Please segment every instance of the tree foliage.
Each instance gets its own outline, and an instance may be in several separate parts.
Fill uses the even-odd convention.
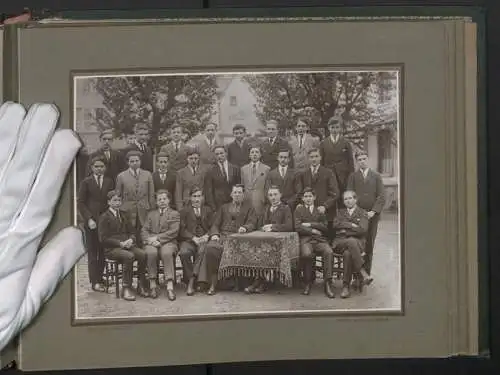
[[[334,115],[340,115],[344,120],[344,131],[347,137],[353,139],[358,145],[371,129],[372,125],[383,122],[385,117],[393,117],[397,110],[388,98],[396,87],[396,72],[329,72],[327,73],[298,73],[246,75],[244,78],[249,84],[253,93],[257,98],[256,113],[260,120],[264,122],[269,119],[274,119],[278,121],[282,130],[294,127],[299,117],[306,118],[312,129],[322,129],[326,135],[327,121]]]
[[[200,75],[198,76],[141,76],[119,77],[105,77],[95,78],[93,83],[97,91],[102,97],[105,110],[97,116],[96,121],[100,128],[113,128],[118,136],[132,132],[135,124],[144,123],[150,127],[152,145],[157,145],[158,138],[176,122],[182,123],[194,135],[211,120],[214,105],[216,98],[216,80],[214,75]]]

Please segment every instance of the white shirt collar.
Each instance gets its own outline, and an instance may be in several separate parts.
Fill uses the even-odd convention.
[[[330,136],[332,141],[335,143],[339,140],[340,136],[341,135],[337,135],[331,134]]]
[[[368,167],[363,170],[361,168],[361,173],[362,173],[364,177],[366,177],[369,171],[369,168]]]
[[[314,166],[312,164],[310,168],[312,173],[316,172],[316,174],[319,169],[319,166],[321,165]]]
[[[347,208],[347,210],[350,216],[352,216],[353,212],[355,211],[356,207],[352,207],[354,208]]]
[[[118,211],[111,207],[109,207],[109,209],[114,216],[117,216],[118,212]]]

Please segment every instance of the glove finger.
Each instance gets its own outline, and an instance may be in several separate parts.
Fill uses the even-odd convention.
[[[43,233],[52,218],[53,212],[69,169],[78,151],[82,144],[74,132],[68,129],[63,129],[56,132],[52,139],[46,152],[37,177],[32,189],[21,212],[17,218],[13,223],[9,235],[19,236],[20,241],[27,243]]]
[[[26,199],[31,189],[48,145],[54,133],[59,115],[57,108],[49,104],[34,104],[28,112],[21,127],[14,155],[5,172],[5,177],[0,186],[0,195],[2,198],[2,208],[0,211],[0,234],[5,232],[22,209]],[[53,160],[54,164],[57,164],[58,160]],[[65,148],[62,143],[60,147]]]
[[[0,349],[11,340],[10,339],[23,329],[31,322],[45,302],[51,297],[59,284],[85,252],[81,231],[74,227],[69,227],[62,230],[53,238],[48,242],[38,254],[26,288],[26,294],[22,293],[19,285],[12,283],[8,286],[3,279],[0,288],[0,293],[5,296],[12,296],[13,291],[20,291],[20,302],[14,309],[10,302],[4,305],[11,307],[11,309],[3,313],[0,328]]]
[[[26,113],[25,109],[21,104],[10,102],[6,102],[0,106],[0,181],[1,181],[8,164],[11,159],[15,149],[20,128]]]

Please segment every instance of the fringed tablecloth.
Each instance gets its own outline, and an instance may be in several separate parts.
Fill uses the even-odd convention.
[[[299,238],[296,232],[270,232],[257,231],[246,234],[234,234],[223,238],[223,251],[219,268],[219,280],[234,276],[253,277],[261,277],[269,281],[278,279],[284,286],[292,287],[292,266],[298,261],[299,253]]]

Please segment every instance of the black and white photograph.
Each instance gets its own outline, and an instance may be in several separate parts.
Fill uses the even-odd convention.
[[[402,312],[403,284],[400,181],[401,129],[401,72],[399,68],[364,68],[229,73],[77,74],[73,76],[73,127],[85,144],[77,157],[73,178],[74,192],[74,223],[83,230],[87,252],[74,269],[73,323],[182,319],[321,314],[377,314]]]

